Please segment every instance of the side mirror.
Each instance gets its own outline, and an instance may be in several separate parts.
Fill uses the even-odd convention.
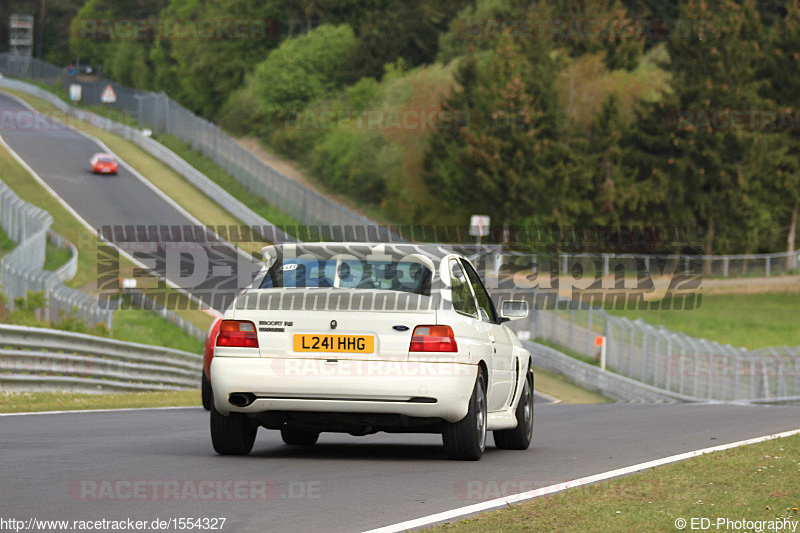
[[[509,320],[519,320],[527,317],[529,313],[528,303],[523,300],[510,300],[502,302],[502,305],[500,314],[501,318]]]

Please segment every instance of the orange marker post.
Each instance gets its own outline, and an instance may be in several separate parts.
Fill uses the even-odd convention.
[[[602,370],[606,369],[606,336],[595,336],[595,345],[601,347],[600,365]]]

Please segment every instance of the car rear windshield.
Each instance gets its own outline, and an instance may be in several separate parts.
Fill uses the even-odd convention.
[[[429,296],[432,273],[426,266],[413,261],[405,262],[363,260],[298,258],[294,259],[277,260],[269,269],[259,287],[263,289],[274,288],[315,288],[334,287],[352,289],[374,289],[406,292]]]
[[[114,158],[106,156],[102,157],[100,157],[99,156],[98,161],[103,162],[107,162],[112,163],[115,161]]]

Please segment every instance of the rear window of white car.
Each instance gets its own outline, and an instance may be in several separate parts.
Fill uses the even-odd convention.
[[[317,288],[334,287],[352,289],[371,289],[388,290],[412,293],[429,296],[432,273],[427,267],[417,262],[375,261],[369,260],[296,258],[276,261],[269,269],[260,284],[260,289],[279,288]]]

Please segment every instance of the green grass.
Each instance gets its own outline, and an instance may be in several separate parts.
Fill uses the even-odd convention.
[[[228,192],[238,200],[271,223],[285,228],[303,226],[301,222],[251,193],[248,189],[222,169],[212,160],[201,153],[192,149],[190,145],[183,142],[175,136],[165,134],[156,136],[160,142]]]
[[[610,310],[611,315],[627,317],[632,320],[639,318],[650,324],[663,326],[671,330],[683,332],[690,336],[703,338],[750,349],[784,345],[793,346],[800,345],[800,327],[798,327],[798,310],[800,310],[800,292],[783,292],[779,293],[745,294],[703,294],[701,307],[690,310]]]
[[[50,271],[54,271],[63,266],[71,257],[71,252],[67,249],[58,247],[48,241],[46,244],[44,270]]]
[[[10,239],[6,232],[0,226],[0,257],[10,252],[16,247],[17,243]],[[0,180],[2,177],[0,175]]]
[[[51,392],[10,392],[0,393],[0,412],[4,413],[70,410],[158,407],[185,406],[201,406],[200,390],[190,390],[188,391],[174,391],[130,393],[88,394]]]
[[[708,518],[714,521],[719,517],[735,520],[773,520],[781,516],[797,522],[800,493],[797,480],[800,475],[800,435],[713,453],[618,479],[595,484],[536,499],[455,523],[426,530],[432,532],[479,533],[490,532],[595,532],[692,531],[691,525],[681,529],[674,526],[677,519]],[[530,486],[537,480],[532,473],[526,477],[524,465],[520,472],[519,485]],[[712,526],[704,531],[734,531],[724,527],[716,529],[713,521]],[[499,486],[486,480],[486,489]],[[735,531],[754,531],[740,528]]]
[[[580,353],[563,346],[554,342],[547,340],[536,338],[535,341],[536,342],[549,347],[587,364],[599,367],[599,361],[596,359]]]
[[[562,403],[573,404],[583,404],[606,403],[612,401],[600,394],[586,390],[572,383],[568,378],[564,376],[539,367],[534,367],[535,385],[534,383],[535,390],[559,399]]]
[[[203,353],[203,341],[190,336],[181,329],[173,325],[151,311],[118,309],[114,315],[113,337],[119,340],[156,345],[201,354]]]

